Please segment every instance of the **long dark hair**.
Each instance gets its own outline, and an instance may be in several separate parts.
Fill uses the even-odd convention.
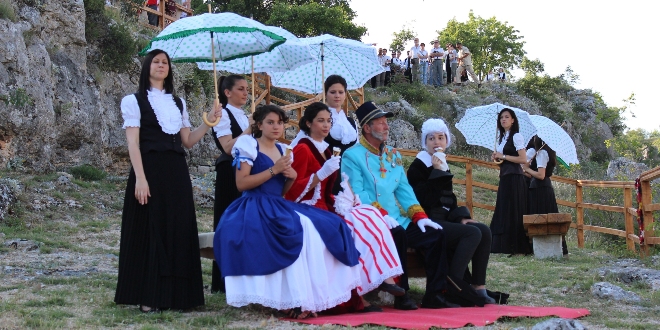
[[[299,121],[299,128],[308,135],[310,134],[310,128],[307,124],[307,122],[313,122],[319,112],[324,111],[331,113],[327,105],[321,102],[315,102],[306,107],[303,115]]]
[[[499,142],[501,143],[505,133],[505,129],[502,126],[500,120],[502,115],[505,111],[509,113],[514,120],[514,121],[509,131],[509,137],[510,137],[514,136],[512,135],[519,132],[519,124],[518,119],[515,113],[512,109],[507,108],[503,108],[498,114],[497,121],[497,126],[499,133]]]
[[[246,79],[242,76],[233,74],[228,76],[222,76],[219,81],[218,86],[218,92],[219,100],[223,107],[226,107],[228,103],[228,99],[224,92],[226,90],[232,90],[235,85],[237,81]]]
[[[142,65],[139,82],[138,89],[138,94],[143,97],[146,97],[148,91],[151,87],[150,76],[150,70],[151,64],[155,56],[161,54],[165,54],[167,58],[168,64],[168,76],[164,80],[164,84],[163,86],[167,94],[174,94],[173,73],[171,64],[171,60],[168,54],[164,51],[160,49],[154,49],[147,54],[144,59]]]
[[[259,128],[259,124],[262,124],[267,115],[271,113],[276,113],[279,117],[279,118],[283,123],[287,123],[289,119],[285,112],[279,107],[275,105],[265,105],[257,107],[253,115],[254,122],[252,125],[252,134],[255,138],[259,138],[262,136],[262,132]]]
[[[345,79],[342,76],[338,75],[331,75],[326,78],[326,79],[324,83],[324,88],[325,94],[327,94],[330,87],[335,84],[339,83],[340,84],[344,87],[344,91],[347,92],[347,83]]]
[[[537,153],[541,150],[545,150],[548,153],[549,159],[548,163],[546,167],[546,176],[550,176],[552,173],[551,171],[555,168],[556,164],[556,152],[539,137],[535,136],[533,139],[534,143],[534,147]]]

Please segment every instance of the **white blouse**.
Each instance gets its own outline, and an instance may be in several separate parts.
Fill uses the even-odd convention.
[[[533,148],[529,148],[531,149],[527,149],[526,152],[527,162],[530,162],[534,156],[536,152],[537,151]]]
[[[213,131],[217,139],[218,138],[228,135],[232,136],[231,127],[231,122],[228,115],[226,110],[222,108],[222,116],[218,125],[212,128]],[[233,106],[227,103],[226,109],[231,112],[242,131],[244,131],[248,128],[249,124],[249,119],[243,110]]]
[[[331,137],[345,145],[349,144],[357,140],[358,134],[357,127],[355,128],[352,126],[343,110],[339,109],[337,113],[337,109],[329,108],[330,110],[333,123],[332,127],[329,133]]]
[[[549,161],[549,156],[546,150],[540,150],[536,157],[537,165],[538,168],[546,168]]]
[[[254,160],[258,158],[259,151],[257,150],[258,144],[257,140],[251,135],[242,135],[238,137],[232,149],[232,155],[234,155],[236,161],[248,163],[252,167]],[[277,142],[282,150],[285,154],[287,145]],[[291,153],[292,162],[293,160],[293,153]]]
[[[180,111],[175,102],[172,94],[168,94],[163,90],[152,88],[147,93],[147,99],[153,109],[159,124],[163,132],[169,134],[178,134],[182,128],[191,126],[185,100],[181,99],[183,106],[183,112]],[[128,127],[140,127],[140,123],[141,115],[139,106],[135,95],[131,94],[124,97],[121,102],[120,106],[124,123],[122,128],[125,129]]]
[[[519,133],[515,133],[513,136],[513,143],[517,151],[523,149],[525,149],[526,145],[524,141],[524,137]],[[501,153],[503,153],[503,149],[505,145],[509,135],[509,131],[506,131],[504,136],[501,142],[497,147],[497,151]]]

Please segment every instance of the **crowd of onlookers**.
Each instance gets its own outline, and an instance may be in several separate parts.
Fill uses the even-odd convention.
[[[474,82],[481,86],[481,79],[473,72],[472,55],[469,49],[460,42],[455,44],[447,43],[443,49],[438,40],[434,40],[430,49],[427,49],[425,43],[420,43],[418,38],[414,38],[414,45],[406,53],[406,57],[402,59],[400,51],[391,51],[392,57],[388,55],[388,50],[384,48],[378,48],[378,58],[385,71],[371,78],[371,86],[374,88],[388,85],[393,75],[401,75],[410,82],[417,81],[425,85],[441,86],[445,83],[459,85],[469,82],[468,74]],[[484,81],[506,81],[506,74],[501,66],[496,71],[490,70],[484,77]]]

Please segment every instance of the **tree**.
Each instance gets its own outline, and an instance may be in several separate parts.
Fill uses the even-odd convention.
[[[660,145],[660,132],[656,130],[650,133],[642,129],[637,129],[633,130],[629,130],[624,134],[605,141],[607,148],[612,147],[619,155],[630,159],[637,162],[643,162],[652,167],[657,166],[660,162],[660,155],[659,151]]]
[[[207,12],[206,3],[212,3],[213,12],[233,12],[246,17],[250,17],[265,24],[281,26],[299,37],[304,37],[328,33],[347,38],[360,39],[368,30],[351,22],[357,15],[350,7],[348,0],[193,0],[192,5],[196,13],[200,13],[200,8],[204,7],[201,12]]]
[[[408,28],[404,25],[399,32],[394,32],[393,35],[394,37],[390,45],[390,49],[394,51],[398,51],[403,52],[405,49],[405,43],[409,41],[414,39],[415,35],[413,31]]]
[[[522,61],[519,66],[524,71],[526,75],[538,76],[540,74],[544,72],[544,64],[537,58],[534,60],[532,60],[525,56],[526,57],[523,57]]]
[[[523,49],[524,43],[523,38],[515,28],[506,22],[500,22],[494,17],[486,19],[476,15],[470,10],[468,22],[458,22],[455,18],[449,21],[444,29],[438,32],[441,44],[460,42],[471,50],[473,65],[475,71],[481,77],[491,69],[500,66],[507,69],[511,69],[520,64],[525,54]]]
[[[299,37],[306,37],[317,36],[323,34],[330,34],[344,38],[360,40],[367,30],[366,27],[355,25],[351,20],[348,14],[342,6],[337,6],[327,7],[319,3],[311,2],[299,5],[294,5],[281,2],[275,4],[272,9],[271,15],[265,23],[269,25],[274,25],[282,27]]]

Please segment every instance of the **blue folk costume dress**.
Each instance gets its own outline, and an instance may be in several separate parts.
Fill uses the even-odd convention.
[[[216,230],[214,241],[214,252],[225,278],[227,303],[238,308],[254,302],[277,310],[298,307],[306,311],[321,311],[335,306],[350,299],[352,290],[358,286],[360,281],[358,262],[359,254],[355,247],[351,232],[342,219],[335,214],[307,205],[290,202],[281,197],[286,178],[280,173],[259,186],[245,192],[226,209]],[[240,168],[241,163],[252,165],[251,174],[256,174],[267,170],[275,164],[270,157],[260,152],[257,140],[251,136],[240,136],[232,149],[235,167]],[[283,154],[283,147],[278,144],[278,148]]]

